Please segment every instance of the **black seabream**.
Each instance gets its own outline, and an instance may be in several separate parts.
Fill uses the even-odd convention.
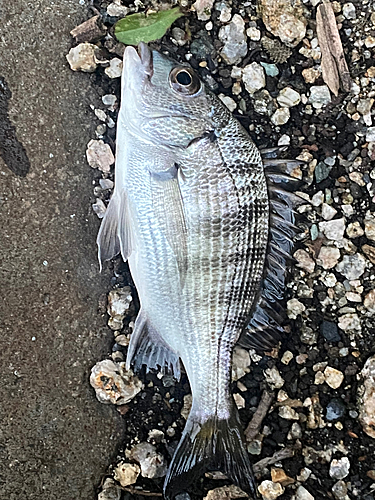
[[[221,470],[236,484],[255,498],[257,494],[237,409],[230,392],[232,350],[241,337],[244,344],[260,349],[270,349],[281,332],[278,304],[283,295],[286,261],[291,252],[294,231],[293,206],[296,197],[287,191],[292,179],[286,174],[296,163],[275,159],[273,149],[261,154],[245,130],[216,96],[207,89],[190,66],[178,64],[142,43],[137,51],[129,46],[125,50],[122,80],[122,98],[117,127],[115,189],[98,235],[99,258],[101,263],[119,253],[127,260],[138,291],[141,305],[128,350],[127,366],[155,368],[172,372],[178,380],[182,361],[191,385],[192,407],[182,437],[171,462],[165,482],[164,493],[168,500],[185,489],[208,469]]]

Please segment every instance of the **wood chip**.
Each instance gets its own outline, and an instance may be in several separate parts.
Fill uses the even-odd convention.
[[[268,391],[264,390],[262,394],[260,403],[245,431],[245,435],[247,442],[251,442],[255,437],[259,433],[261,425],[269,409],[273,399],[274,395]]]
[[[102,23],[98,14],[73,29],[70,33],[75,39],[76,43],[89,42],[95,42],[102,38],[106,33],[106,27]]]
[[[316,19],[317,25],[317,34],[322,56],[321,66],[323,79],[333,93],[337,96],[340,85],[345,92],[350,92],[352,83],[348,67],[346,62],[340,37],[332,5],[327,1],[318,6]]]

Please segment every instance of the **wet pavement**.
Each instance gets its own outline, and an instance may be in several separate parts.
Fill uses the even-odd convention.
[[[88,17],[87,7],[76,1],[61,0],[57,2],[42,0],[28,3],[17,1],[0,3],[0,192],[0,368],[2,384],[0,407],[0,498],[18,499],[90,500],[95,498],[95,489],[120,444],[123,431],[120,416],[113,407],[98,404],[88,380],[91,366],[106,355],[113,341],[104,316],[98,314],[98,298],[109,289],[109,276],[99,274],[96,256],[95,237],[99,223],[96,217],[88,211],[92,189],[92,174],[85,160],[85,148],[93,133],[94,123],[89,105],[98,101],[94,85],[89,84],[92,75],[71,73],[65,58],[70,46],[69,31]]]

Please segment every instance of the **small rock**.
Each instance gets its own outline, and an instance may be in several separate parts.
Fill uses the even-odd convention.
[[[357,314],[355,313],[348,313],[339,317],[339,321],[338,324],[339,328],[346,332],[350,333],[351,332],[361,332],[361,323],[359,318]]]
[[[359,222],[357,221],[354,222],[349,224],[346,230],[347,234],[349,238],[357,238],[363,235],[365,233],[364,232]]]
[[[219,98],[230,111],[232,112],[236,109],[237,105],[235,101],[229,96],[227,96],[223,94],[219,94],[218,96]]]
[[[272,482],[276,483],[280,483],[284,486],[286,486],[295,482],[292,478],[288,476],[282,468],[275,468],[275,467],[271,469],[271,476]]]
[[[292,319],[296,319],[298,315],[302,314],[305,310],[306,309],[304,305],[299,300],[294,298],[287,301],[287,313],[289,318]]]
[[[118,78],[120,77],[122,73],[123,63],[121,59],[117,58],[114,58],[110,60],[110,64],[104,71],[107,76],[112,79]]]
[[[335,323],[327,321],[323,321],[320,326],[320,332],[323,336],[328,342],[340,342],[341,340],[341,336],[339,335],[337,326]]]
[[[321,73],[321,72],[320,68],[314,69],[316,68],[307,68],[302,70],[302,75],[306,83],[313,83],[320,77]]]
[[[309,273],[313,273],[315,269],[315,263],[308,253],[304,250],[303,249],[299,249],[294,253],[293,257],[297,260],[299,267],[300,267],[305,270]]]
[[[333,398],[328,404],[326,408],[326,419],[330,422],[335,421],[341,418],[345,415],[346,408],[344,402],[339,398]]]
[[[369,127],[366,132],[366,142],[374,142],[375,140],[375,127]]]
[[[245,493],[238,487],[234,485],[230,485],[228,486],[224,486],[216,488],[212,490],[208,491],[207,495],[204,498],[204,500],[228,500],[243,499],[249,496]]]
[[[276,483],[272,481],[268,480],[264,480],[258,487],[258,491],[262,494],[264,500],[274,500],[284,493],[284,488],[280,483]]]
[[[340,387],[344,379],[344,374],[340,371],[332,367],[328,366],[324,369],[325,381],[331,388],[336,389]]]
[[[74,71],[90,72],[88,73],[94,72],[97,66],[97,62],[96,55],[99,50],[97,46],[87,42],[84,42],[70,49],[70,50],[66,57],[71,69]]]
[[[375,264],[375,247],[371,245],[363,245],[362,248],[363,253],[364,253],[373,264]]]
[[[254,62],[244,67],[242,73],[242,79],[244,83],[246,90],[251,94],[253,94],[257,91],[265,87],[266,83],[264,71],[263,67],[259,63]]]
[[[297,488],[296,495],[296,500],[315,500],[315,497],[311,494],[310,494],[308,490],[302,486],[300,486]]]
[[[375,314],[375,289],[373,290],[371,290],[365,297],[364,301],[364,305],[368,310],[370,313]]]
[[[353,255],[345,255],[340,263],[336,265],[336,270],[339,272],[349,280],[355,280],[359,278],[364,273],[366,266],[366,260],[361,254],[357,253]]]
[[[253,94],[254,100],[254,111],[260,114],[270,116],[274,112],[275,108],[274,100],[273,99],[267,90],[263,89]]]
[[[316,180],[317,184],[321,182],[329,176],[331,169],[332,171],[332,166],[330,166],[323,162],[319,162],[316,166],[314,173]]]
[[[245,408],[245,400],[240,394],[236,393],[233,396],[233,398],[238,409],[242,409]]]
[[[263,62],[260,63],[263,68],[264,68],[266,75],[273,77],[277,76],[279,74],[279,70],[276,64],[271,64]]]
[[[251,27],[246,30],[246,33],[250,40],[255,41],[259,41],[261,37],[261,31],[254,27]]]
[[[120,462],[114,470],[114,476],[115,480],[119,482],[122,487],[126,487],[135,483],[140,473],[140,469],[139,465],[122,462]]]
[[[280,406],[279,409],[279,416],[284,419],[287,420],[299,420],[299,415],[294,409],[289,406],[285,405],[286,406]]]
[[[330,465],[329,474],[333,479],[339,480],[343,479],[348,476],[350,468],[350,462],[348,458],[347,457],[343,457],[340,459],[333,459]]]
[[[364,432],[374,439],[375,437],[375,355],[367,360],[361,372],[363,383],[359,388],[358,392],[359,394],[359,420],[363,428]]]
[[[98,496],[98,500],[120,500],[121,494],[121,490],[115,483],[112,479],[108,478],[104,482],[102,490],[99,494]]]
[[[325,269],[330,269],[336,266],[338,261],[340,257],[340,250],[334,247],[328,247],[322,246],[317,259],[317,264],[321,266]]]
[[[116,289],[110,291],[108,295],[108,304],[107,311],[109,315],[113,321],[109,325],[112,329],[117,330],[122,329],[122,321],[127,313],[129,309],[132,299],[131,291],[130,287],[124,287]],[[118,325],[114,328],[112,328],[114,324]]]
[[[320,86],[312,86],[310,89],[310,96],[308,102],[313,105],[314,108],[319,109],[331,102],[331,97],[330,92],[328,86],[324,85]]]
[[[246,36],[244,31],[245,27],[244,21],[239,14],[235,14],[229,24],[220,28],[218,36],[219,38],[224,44],[221,54],[223,58],[227,63],[232,65],[238,63],[247,53],[247,49]]]
[[[88,144],[86,152],[86,155],[88,163],[92,168],[97,168],[103,172],[108,173],[110,172],[110,166],[115,163],[115,158],[109,145],[102,140],[91,140]]]
[[[90,383],[95,390],[97,399],[103,403],[121,405],[125,404],[132,400],[143,388],[142,382],[135,376],[131,370],[125,370],[125,363],[116,363],[107,359],[96,364],[91,370]]]
[[[102,219],[104,216],[106,211],[106,207],[103,201],[99,198],[97,198],[95,204],[92,204],[92,208],[94,212],[98,217],[100,219]]]
[[[329,221],[319,222],[319,230],[325,235],[328,240],[337,241],[342,239],[344,235],[345,229],[345,218],[336,219]]]
[[[141,476],[152,479],[155,478],[159,478],[165,476],[167,469],[167,465],[164,458],[161,454],[157,452],[155,446],[147,442],[143,442],[138,444],[132,448],[129,454],[129,458],[139,463],[141,470]]]
[[[332,492],[336,500],[350,500],[350,499],[347,494],[347,487],[344,481],[340,480],[332,487]]]
[[[126,6],[121,5],[120,0],[115,1],[111,3],[107,6],[107,14],[112,17],[124,17],[128,14],[129,10]]]
[[[293,358],[294,357],[292,352],[288,350],[289,351],[285,351],[281,359],[281,362],[286,365],[288,365]]]
[[[222,1],[217,3],[216,2],[215,9],[220,12],[220,14],[219,18],[220,22],[225,23],[229,22],[232,16],[232,9],[226,2]]]
[[[265,370],[264,373],[266,381],[271,388],[273,389],[277,389],[281,388],[284,384],[284,380],[281,376],[280,373],[276,367],[272,367]]]
[[[238,346],[235,346],[233,353],[232,370],[232,381],[236,381],[240,379],[245,375],[250,372],[250,368],[251,362],[249,352],[245,349]]]
[[[355,19],[356,17],[356,13],[355,6],[352,4],[354,3],[345,3],[342,8],[342,12],[345,18],[348,19]]]
[[[358,102],[357,107],[357,111],[363,115],[365,115],[369,114],[373,105],[375,99],[369,98],[365,99],[360,99]]]
[[[196,10],[198,19],[202,21],[206,21],[210,19],[211,15],[211,9],[213,8],[214,0],[198,0],[191,6]]]
[[[280,107],[282,108],[277,109],[273,115],[271,116],[271,120],[274,125],[278,126],[283,125],[287,123],[290,117],[290,113],[289,108],[285,107]]]
[[[190,394],[188,394],[184,396],[183,401],[183,407],[180,412],[182,417],[186,420],[188,419],[192,405],[192,395]]]
[[[371,218],[371,219],[366,218],[364,221],[365,225],[365,231],[366,237],[370,240],[375,241],[375,218]]]
[[[324,195],[323,191],[319,191],[312,196],[311,201],[311,202],[314,207],[318,207],[323,203],[324,199]]]
[[[268,30],[275,36],[279,37],[282,42],[289,46],[294,47],[303,39],[306,33],[306,27],[307,21],[304,16],[301,2],[298,0],[260,0],[259,7],[263,22]]]
[[[284,87],[280,92],[277,98],[278,103],[282,106],[287,108],[295,106],[299,104],[301,100],[301,97],[299,93],[293,89],[289,87]]]
[[[102,190],[108,190],[113,188],[114,184],[114,182],[109,179],[99,179],[99,184]]]

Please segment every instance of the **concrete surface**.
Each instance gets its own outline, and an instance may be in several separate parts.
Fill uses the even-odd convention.
[[[99,275],[96,257],[95,238],[99,222],[88,210],[92,199],[92,173],[85,161],[85,145],[93,137],[94,119],[88,105],[99,101],[91,75],[72,73],[64,58],[71,45],[69,31],[88,17],[87,8],[76,0],[37,0],[32,2],[0,0],[0,138],[2,142],[0,153],[0,374],[1,383],[0,418],[0,498],[10,500],[47,499],[60,500],[90,500],[96,498],[95,489],[121,442],[122,428],[121,418],[115,408],[98,403],[88,381],[91,366],[105,356],[111,343],[111,333],[106,326],[106,318],[98,313],[98,298],[109,286],[109,274]]]

